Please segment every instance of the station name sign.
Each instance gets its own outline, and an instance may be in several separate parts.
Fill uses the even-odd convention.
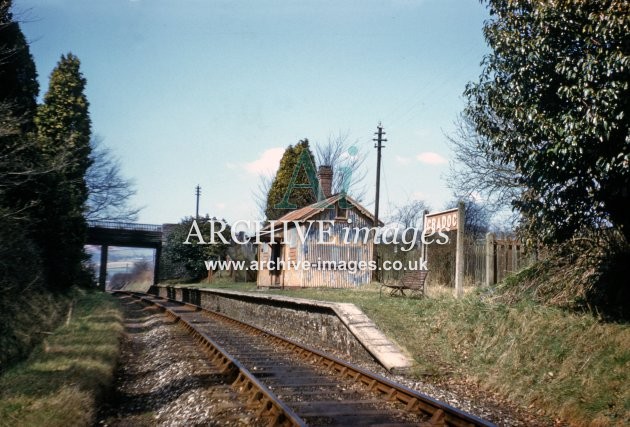
[[[448,210],[424,215],[424,230],[429,230],[433,232],[439,231],[441,230],[446,231],[457,230],[458,220],[458,208]]]

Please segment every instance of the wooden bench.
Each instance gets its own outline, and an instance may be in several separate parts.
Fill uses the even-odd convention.
[[[426,278],[429,270],[416,270],[414,271],[408,271],[404,273],[400,279],[392,283],[382,283],[380,289],[379,296],[381,296],[384,287],[388,288],[390,297],[399,294],[406,297],[405,290],[409,291],[409,297],[420,297],[424,296],[424,287]]]

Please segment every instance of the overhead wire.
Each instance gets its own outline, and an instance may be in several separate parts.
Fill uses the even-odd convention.
[[[469,65],[469,59],[475,52],[470,50],[467,55],[462,56],[457,63],[456,67],[452,68],[456,70],[448,74],[436,85],[429,82],[423,86],[422,92],[427,86],[431,85],[431,89],[422,97],[420,95],[420,91],[416,92],[414,96],[415,100],[403,113],[398,115],[388,122],[388,126],[398,125],[408,122],[404,119],[419,106],[428,100],[432,94],[442,87],[449,81],[460,75],[463,70]]]
[[[380,121],[385,126],[389,128],[396,125],[400,125],[409,122],[404,119],[419,106],[425,102],[429,97],[447,82],[459,75],[465,69],[469,62],[469,59],[476,53],[471,50],[467,54],[462,56],[457,63],[458,66],[455,71],[448,74],[436,85],[432,81],[428,81],[403,101],[398,103],[393,109],[382,117]],[[364,139],[360,143],[367,143],[371,142],[373,137],[371,136]],[[432,86],[428,93],[423,93],[428,86]],[[403,109],[402,113],[397,112]]]
[[[392,203],[391,203],[389,187],[387,177],[386,170],[384,167],[383,162],[381,165],[381,176],[382,174],[385,189],[386,199],[387,197],[388,216],[391,216],[392,212]]]
[[[428,81],[415,91],[407,98],[398,104],[388,113],[383,118],[379,123],[383,123],[391,129],[393,126],[405,124],[410,120],[410,114],[419,106],[424,104],[430,97],[434,93],[448,82],[458,76],[467,67],[472,56],[477,53],[471,49],[467,54],[462,56],[457,63],[457,66],[452,68],[452,72],[447,74],[437,85]],[[384,166],[384,162],[381,162],[381,173],[383,177],[389,214],[390,216],[392,212],[392,206],[388,182]],[[364,139],[362,143],[373,143],[373,134],[369,138]],[[424,93],[429,86],[431,86],[430,90]],[[369,205],[375,204],[375,200],[373,200]],[[403,113],[399,113],[402,109]]]

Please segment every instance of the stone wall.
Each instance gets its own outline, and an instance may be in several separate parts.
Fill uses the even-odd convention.
[[[152,293],[184,302],[189,302],[226,315],[315,348],[355,361],[374,361],[374,358],[338,316],[332,304],[279,296],[253,295],[240,292],[179,287],[158,286]]]

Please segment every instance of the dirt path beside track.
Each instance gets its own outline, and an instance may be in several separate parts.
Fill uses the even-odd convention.
[[[129,298],[120,298],[125,316],[125,333],[115,383],[115,389],[97,418],[97,426],[138,426],[193,425],[249,426],[257,424],[255,413],[245,408],[245,399],[232,390],[217,370],[208,360],[200,348],[183,329],[176,325],[162,313]]]

